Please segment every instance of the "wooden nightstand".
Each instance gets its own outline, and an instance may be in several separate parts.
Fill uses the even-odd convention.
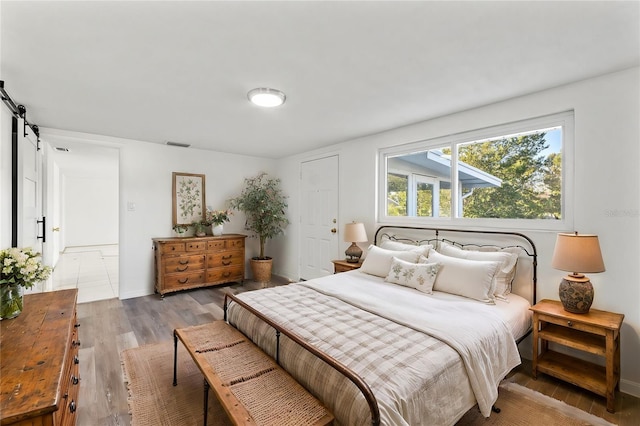
[[[345,260],[333,260],[332,262],[334,265],[334,274],[337,273],[349,271],[357,269],[361,267],[362,265],[362,261],[358,261],[357,263],[352,263],[348,262]]]
[[[537,378],[537,372],[545,373],[606,397],[608,411],[614,413],[615,391],[619,384],[620,372],[620,328],[625,315],[592,309],[586,314],[575,314],[565,311],[559,301],[543,300],[530,308],[533,312],[533,377]],[[549,349],[549,341],[582,351],[598,355],[605,359],[605,367],[567,355]]]

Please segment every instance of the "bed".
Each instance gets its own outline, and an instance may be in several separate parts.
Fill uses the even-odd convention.
[[[517,345],[531,330],[530,306],[536,299],[537,248],[529,238],[521,233],[385,226],[378,229],[375,238],[360,269],[284,286],[243,293],[225,305],[225,318],[275,359],[306,388],[331,409],[338,425],[382,424],[389,425],[452,425],[477,404],[483,415],[488,417],[497,398],[498,383],[520,362]]]

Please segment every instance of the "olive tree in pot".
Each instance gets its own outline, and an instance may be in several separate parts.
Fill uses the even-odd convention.
[[[251,266],[254,280],[260,282],[267,282],[271,281],[272,258],[265,256],[265,244],[267,240],[282,234],[289,222],[285,214],[287,206],[287,200],[280,187],[280,179],[271,178],[264,171],[254,178],[245,178],[245,185],[240,195],[229,200],[229,206],[244,213],[246,217],[245,229],[252,231],[259,237],[260,256],[251,258]]]

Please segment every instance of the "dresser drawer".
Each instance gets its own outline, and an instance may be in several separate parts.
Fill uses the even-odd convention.
[[[221,268],[207,269],[207,282],[216,283],[222,283],[226,282],[239,281],[243,280],[244,276],[244,265],[240,265],[236,266],[226,267]]]
[[[240,265],[244,264],[244,253],[241,251],[227,251],[207,255],[207,268],[213,268],[231,266]]]
[[[207,242],[205,241],[192,241],[186,243],[186,250],[187,252],[192,251],[204,251],[207,247]]]
[[[186,256],[188,255],[178,256],[169,256],[165,257],[164,265],[165,264],[164,270],[166,273],[189,272],[196,270],[204,269],[205,261],[205,255],[204,254],[200,255],[194,255]]]
[[[204,283],[204,278],[205,274],[203,270],[198,272],[189,273],[171,274],[167,274],[165,277],[165,287],[170,290],[175,289],[187,288],[194,284],[199,284]]]
[[[174,253],[180,253],[185,252],[185,243],[181,242],[173,242],[169,243],[159,243],[158,246],[159,251],[163,254]]]

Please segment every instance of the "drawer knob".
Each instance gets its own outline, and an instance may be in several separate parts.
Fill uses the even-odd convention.
[[[80,323],[77,323],[73,326],[76,328],[80,327]]]
[[[222,261],[222,265],[225,266],[231,265],[233,263],[229,261],[230,262]]]
[[[80,344],[81,344],[79,340],[78,341],[74,340],[73,342],[72,340],[72,346],[80,346]]]
[[[188,265],[186,265],[182,267],[176,267],[176,271],[181,272],[186,271],[188,269]]]
[[[71,380],[73,385],[77,385],[78,384],[80,379],[78,377],[74,376],[72,376]]]
[[[78,356],[74,356],[73,361],[74,364],[79,364],[79,360]]]
[[[71,413],[74,413],[76,410],[77,409],[76,404],[74,400],[73,399],[69,405],[69,409]]]
[[[567,324],[569,327],[573,327],[574,324],[573,323],[570,319],[567,323]]]
[[[182,279],[177,280],[180,282],[178,283],[184,284],[188,282],[189,278],[186,278],[182,280]]]
[[[179,260],[179,263],[182,265],[188,264],[189,262],[189,260],[187,259],[183,259]]]

